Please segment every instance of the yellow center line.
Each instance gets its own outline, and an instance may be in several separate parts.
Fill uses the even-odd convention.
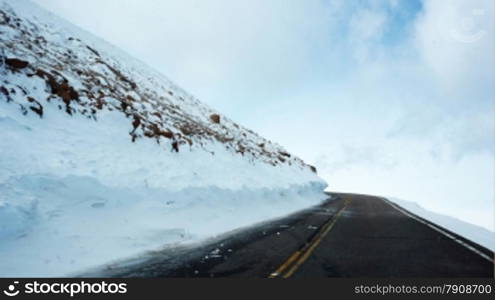
[[[330,219],[327,223],[322,226],[320,230],[312,240],[309,244],[305,245],[302,249],[295,252],[274,272],[272,272],[267,278],[275,278],[281,276],[283,278],[287,278],[291,276],[308,258],[321,241],[328,233],[333,227],[342,213],[350,202],[350,198],[346,198],[344,205],[337,213],[334,217]],[[289,266],[291,266],[286,273],[282,274]]]
[[[269,275],[269,278],[274,278],[280,275],[285,269],[291,265],[293,261],[297,259],[300,256],[301,252],[299,251],[295,251],[290,257],[274,272]]]

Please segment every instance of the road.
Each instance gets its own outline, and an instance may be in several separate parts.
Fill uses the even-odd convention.
[[[290,278],[335,277],[494,277],[493,252],[411,214],[380,197],[355,194],[331,193],[332,198],[320,205],[280,219],[233,232],[193,247],[178,247],[152,253],[138,260],[113,265],[94,273],[88,273],[83,276],[138,277],[252,277]]]

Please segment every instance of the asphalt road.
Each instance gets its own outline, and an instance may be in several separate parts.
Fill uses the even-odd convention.
[[[87,273],[82,276],[137,277],[258,277],[287,278],[330,277],[494,277],[493,252],[398,208],[383,198],[365,195],[333,193],[332,198],[320,205],[280,219],[233,232],[193,247],[178,247],[152,253],[133,261],[120,262],[97,271]]]

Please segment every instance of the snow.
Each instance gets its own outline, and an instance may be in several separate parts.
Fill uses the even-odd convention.
[[[0,235],[0,268],[2,276],[64,276],[91,267],[108,263],[114,260],[139,255],[144,252],[182,243],[195,243],[224,232],[283,215],[320,202],[322,195],[310,185],[281,190],[273,189],[256,189],[228,190],[215,187],[191,188],[177,192],[171,192],[165,189],[132,189],[108,187],[89,177],[70,176],[62,178],[46,175],[26,175],[3,183],[1,187],[3,197],[0,209],[1,228]],[[15,196],[16,201],[4,201]]]
[[[286,150],[221,115],[220,124],[210,122],[210,115],[217,112],[203,104],[157,72],[101,40],[50,14],[28,1],[0,1],[0,9],[12,19],[9,24],[0,13],[0,84],[8,93],[0,92],[0,248],[0,276],[17,277],[40,276],[65,276],[120,259],[138,256],[144,252],[181,244],[196,243],[225,232],[282,216],[319,203],[327,197],[323,192],[327,184],[300,159],[288,154]],[[63,78],[80,95],[78,100],[73,99],[67,104],[59,95],[49,88],[46,76],[33,75],[38,68],[59,79]],[[149,123],[174,134],[174,139],[149,137],[144,134]],[[3,61],[7,56],[29,61],[28,68],[13,71]],[[30,96],[43,106],[42,117],[30,109]],[[103,93],[105,104],[91,113],[97,93]],[[185,124],[198,131],[188,136],[180,131]],[[171,151],[173,140],[182,141],[178,152]],[[134,128],[132,116],[140,116],[142,126]],[[120,106],[127,97],[133,97],[127,109]],[[11,24],[14,17],[19,18],[20,28]],[[98,51],[98,58],[85,45]],[[41,36],[47,43],[35,43]],[[68,59],[63,53],[74,53]],[[137,85],[131,89],[128,81]]]
[[[488,249],[495,251],[495,233],[482,227],[471,224],[460,220],[456,218],[426,210],[415,202],[407,201],[391,197],[385,197],[389,200],[410,212],[439,226],[451,231]]]

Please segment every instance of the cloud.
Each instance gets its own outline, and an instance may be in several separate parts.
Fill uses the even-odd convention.
[[[359,62],[364,62],[368,60],[371,53],[368,53],[374,48],[373,44],[380,40],[383,35],[386,18],[383,12],[377,11],[372,11],[368,9],[361,9],[352,16],[349,23],[349,39],[353,49],[355,59]]]

